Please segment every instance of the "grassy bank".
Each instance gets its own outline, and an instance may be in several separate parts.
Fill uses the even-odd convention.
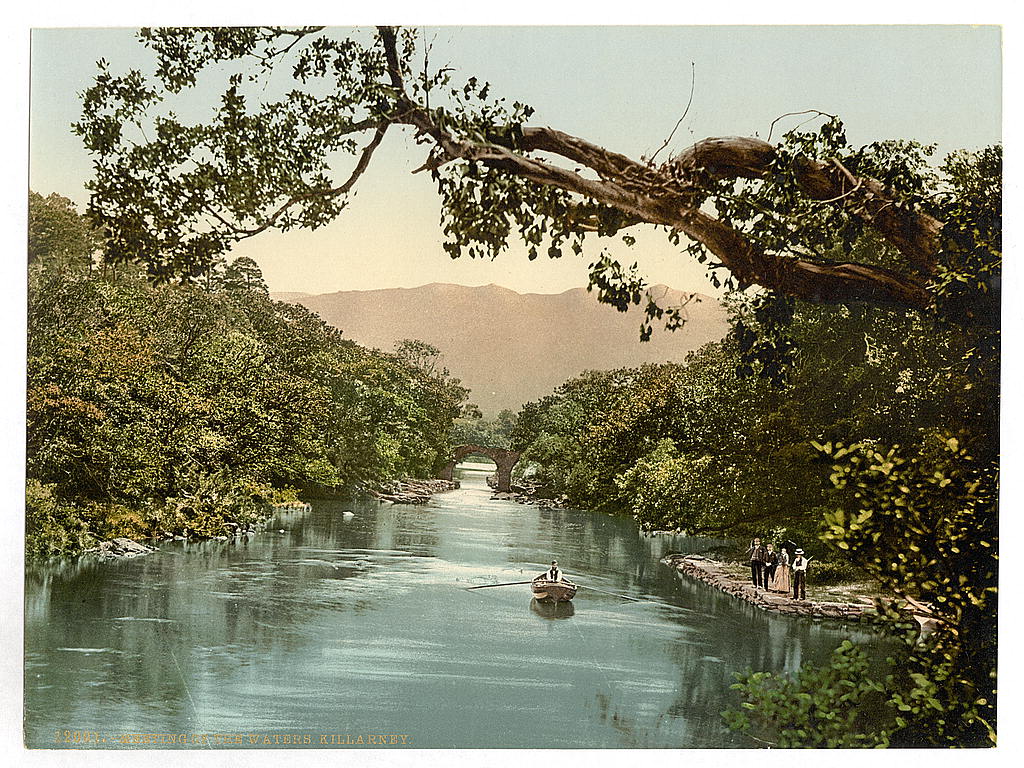
[[[30,478],[26,488],[26,556],[30,559],[77,555],[103,541],[121,537],[141,541],[166,539],[181,536],[192,538],[209,538],[232,535],[239,531],[260,530],[277,506],[297,501],[296,493],[293,489],[278,490],[256,483],[236,480],[210,484],[200,491],[166,499],[163,503],[134,507],[121,504],[97,502],[73,503],[60,499],[53,488]]]

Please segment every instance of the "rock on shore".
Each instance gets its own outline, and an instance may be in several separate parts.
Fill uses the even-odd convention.
[[[111,540],[100,542],[97,547],[85,551],[95,554],[104,559],[125,558],[130,558],[154,552],[159,548],[137,542],[127,538],[119,537]]]
[[[565,508],[568,502],[567,496],[551,496],[540,486],[524,482],[520,484],[511,484],[511,492],[502,492],[494,490],[490,500],[508,500],[519,504],[540,506],[546,508]],[[493,481],[497,478],[492,475],[486,479],[493,490],[497,484]]]
[[[460,488],[460,482],[456,480],[426,479],[409,479],[388,484],[375,491],[371,491],[371,495],[379,500],[392,503],[413,504],[423,504],[428,503],[432,495]]]

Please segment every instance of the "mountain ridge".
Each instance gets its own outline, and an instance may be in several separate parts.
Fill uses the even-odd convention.
[[[638,306],[623,314],[598,300],[582,286],[554,294],[522,293],[492,283],[484,286],[466,286],[449,283],[431,283],[413,288],[388,288],[318,294],[272,293],[272,297],[302,304],[361,345],[389,351],[402,339],[419,339],[441,349],[443,365],[472,390],[470,398],[490,417],[505,407],[517,410],[523,403],[543,397],[564,381],[587,370],[607,370],[656,362],[681,361],[687,352],[723,337],[728,329],[725,311],[716,299],[698,294],[699,299],[685,306],[686,324],[674,333],[656,325],[650,342],[638,341],[643,312]],[[652,286],[653,295],[662,297],[665,307],[680,303],[690,293],[662,286]]]

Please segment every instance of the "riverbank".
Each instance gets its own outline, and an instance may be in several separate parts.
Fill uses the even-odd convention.
[[[285,501],[261,505],[265,512],[248,505],[243,509],[220,507],[215,514],[194,515],[195,519],[179,515],[169,516],[168,521],[146,524],[141,513],[131,512],[122,516],[122,524],[117,526],[107,524],[101,535],[88,531],[84,523],[74,546],[35,547],[52,553],[41,557],[32,551],[26,552],[30,560],[41,562],[54,557],[61,558],[91,555],[104,560],[138,557],[158,551],[158,542],[179,541],[228,541],[254,535],[263,530],[275,512],[292,509],[309,509],[309,504],[299,501]],[[446,493],[461,486],[458,480],[419,479],[408,478],[384,483],[375,488],[366,489],[364,493],[382,504],[426,504],[436,494]],[[176,524],[169,524],[172,518]]]
[[[861,621],[876,614],[873,601],[868,595],[850,595],[851,599],[839,601],[822,599],[822,590],[818,588],[808,588],[808,600],[794,600],[791,594],[783,594],[755,588],[750,582],[749,574],[726,563],[691,554],[671,554],[660,560],[685,575],[705,583],[762,609],[795,616],[848,621]]]
[[[566,508],[568,504],[568,498],[564,495],[547,495],[543,487],[526,481],[511,484],[509,492],[499,491],[496,488],[497,475],[491,475],[486,478],[487,485],[492,489],[491,500],[510,501],[518,504],[538,506],[552,508]]]
[[[750,581],[749,569],[745,565],[713,560],[697,554],[670,554],[660,561],[677,569],[680,573],[696,579],[765,610],[796,616],[852,622],[868,620],[876,616],[875,599],[881,596],[865,585],[850,584],[822,586],[807,585],[808,600],[794,600],[790,594],[782,594],[754,588]],[[912,605],[905,602],[902,611],[917,622],[923,635],[935,628],[934,619],[927,606],[911,601]]]
[[[459,480],[429,479],[408,479],[384,485],[378,489],[372,490],[368,494],[382,502],[420,505],[428,503],[433,495],[459,489],[461,486]]]
[[[310,504],[299,501],[288,501],[271,505],[268,513],[264,518],[246,524],[230,521],[223,523],[230,535],[190,535],[187,527],[178,532],[162,531],[153,537],[142,537],[154,542],[163,541],[230,541],[253,535],[265,530],[270,519],[275,512],[290,510],[309,510]],[[115,537],[110,539],[99,541],[97,545],[83,550],[82,554],[93,555],[105,560],[133,558],[159,551],[159,546],[142,542],[134,538],[124,537]]]

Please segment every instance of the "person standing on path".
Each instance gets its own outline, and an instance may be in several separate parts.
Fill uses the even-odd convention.
[[[805,558],[803,550],[798,548],[795,553],[795,557],[792,566],[792,577],[793,599],[806,600],[806,575],[808,562],[808,558]]]
[[[766,554],[766,550],[761,545],[759,538],[754,538],[747,552],[750,556],[751,576],[753,584],[755,588],[764,588],[765,584],[764,579],[764,563]]]
[[[775,579],[778,560],[778,554],[774,551],[773,544],[769,543],[766,546],[764,565],[764,588],[772,592],[774,588],[773,583]]]
[[[789,552],[782,546],[778,555],[778,561],[775,581],[773,586],[775,591],[787,595],[791,589],[790,567]]]

